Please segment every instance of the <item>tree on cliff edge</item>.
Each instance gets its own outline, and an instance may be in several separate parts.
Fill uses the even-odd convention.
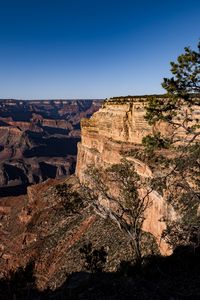
[[[132,163],[124,159],[120,164],[116,164],[106,169],[89,166],[85,173],[85,177],[88,181],[85,186],[85,197],[90,200],[96,212],[102,216],[103,218],[110,217],[126,235],[130,241],[130,244],[133,250],[136,264],[140,265],[142,260],[141,245],[142,224],[145,218],[145,211],[150,204],[148,194],[149,196],[150,191],[141,197],[138,192],[140,188],[145,186],[145,182],[141,183],[139,176],[135,171]]]
[[[170,78],[164,78],[162,86],[167,92],[166,98],[151,97],[146,108],[146,118],[152,126],[158,121],[164,121],[175,126],[180,126],[180,121],[177,125],[177,117],[182,117],[182,121],[181,126],[188,132],[197,128],[191,127],[189,123],[193,110],[193,106],[199,106],[200,104],[200,41],[198,44],[198,51],[191,50],[188,46],[185,49],[185,53],[177,57],[177,62],[171,62],[171,71],[174,76]],[[183,115],[184,113],[182,110],[183,107],[188,108],[187,114]]]
[[[200,243],[200,215],[199,211],[200,199],[200,102],[200,42],[199,42],[197,51],[191,49],[187,46],[184,53],[178,57],[177,62],[171,62],[171,66],[172,78],[164,78],[162,85],[167,92],[166,98],[150,97],[146,110],[146,118],[154,129],[154,135],[145,137],[143,140],[145,146],[156,154],[156,148],[163,149],[166,145],[172,155],[170,159],[166,157],[165,166],[165,174],[156,179],[157,185],[162,186],[163,192],[168,202],[174,206],[179,212],[181,218],[169,224],[164,234],[165,239],[175,248],[178,245],[193,244],[196,248]],[[171,128],[172,132],[170,137],[165,136],[155,128],[160,121],[166,124]]]

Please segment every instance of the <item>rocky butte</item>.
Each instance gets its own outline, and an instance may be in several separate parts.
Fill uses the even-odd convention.
[[[24,267],[29,261],[34,261],[35,265],[34,272],[36,279],[37,286],[41,291],[47,288],[56,289],[65,281],[67,275],[73,272],[81,272],[84,268],[79,249],[90,240],[96,250],[103,246],[107,252],[107,258],[105,268],[105,272],[115,272],[121,261],[130,261],[133,255],[128,238],[121,231],[115,222],[108,218],[103,218],[97,214],[90,202],[85,198],[82,188],[82,184],[87,184],[87,178],[85,171],[91,165],[104,168],[120,162],[123,151],[135,151],[141,148],[142,138],[152,132],[153,128],[148,125],[144,118],[146,97],[136,97],[114,98],[106,100],[100,109],[89,119],[82,119],[81,124],[81,141],[78,145],[78,155],[75,175],[60,179],[51,179],[39,184],[28,187],[28,194],[17,198],[2,198],[0,210],[2,214],[1,220],[0,247],[1,258],[0,263],[1,277],[7,275],[10,270],[15,270],[20,266]],[[143,224],[144,236],[145,254],[151,254],[151,244],[164,255],[168,255],[172,252],[169,246],[161,237],[163,231],[166,227],[165,218],[173,220],[178,217],[172,205],[166,202],[165,195],[161,195],[158,191],[152,190],[149,196],[151,204],[145,212],[145,219]],[[154,176],[155,170],[141,160],[130,157],[139,176],[143,178],[150,178]],[[109,201],[98,201],[98,209],[102,208],[111,214],[116,208],[111,206]],[[170,129],[165,127],[163,123],[158,125],[161,131],[167,134]],[[145,189],[141,189],[140,194],[146,193]]]

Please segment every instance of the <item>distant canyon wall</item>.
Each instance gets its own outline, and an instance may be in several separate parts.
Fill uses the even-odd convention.
[[[80,141],[80,119],[84,117],[90,117],[94,112],[98,110],[102,102],[101,100],[38,100],[24,101],[23,100],[0,100],[0,196],[18,195],[26,192],[27,185],[41,182],[49,178],[58,178],[72,174],[74,171],[76,161],[77,149],[77,142]]]

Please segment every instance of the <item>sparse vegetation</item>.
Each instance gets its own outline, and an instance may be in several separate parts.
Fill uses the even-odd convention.
[[[60,184],[56,186],[56,191],[58,196],[61,197],[61,202],[67,213],[80,213],[81,208],[85,207],[84,206],[83,200],[80,195],[77,191],[74,191],[72,186],[67,184]]]
[[[99,214],[105,217],[109,216],[129,238],[133,251],[136,262],[140,265],[142,260],[141,243],[142,225],[145,217],[144,215],[145,211],[150,204],[148,196],[150,191],[146,193],[143,197],[140,197],[138,193],[139,188],[143,187],[144,189],[145,183],[144,179],[141,183],[140,176],[135,172],[133,164],[125,160],[120,164],[116,164],[105,170],[98,168],[89,167],[86,173],[88,180],[88,182],[85,187],[87,195],[86,197],[89,198],[95,209]],[[101,200],[108,201],[107,208],[105,205],[101,205]]]
[[[92,244],[91,242],[87,244],[84,244],[79,250],[81,254],[83,262],[83,268],[93,273],[100,272],[102,272],[104,269],[106,261],[107,256],[107,252],[105,251],[104,247],[102,247],[99,249],[94,249]]]
[[[151,153],[155,150],[157,149],[168,148],[169,146],[169,140],[165,138],[162,137],[160,132],[158,132],[153,135],[148,135],[143,138],[142,143],[147,151]]]
[[[173,157],[167,159],[167,163],[165,166],[165,172],[152,180],[153,187],[159,186],[162,187],[161,193],[165,192],[165,198],[167,202],[173,205],[179,216],[176,221],[172,221],[166,220],[167,224],[167,229],[163,232],[163,236],[174,249],[180,245],[191,245],[195,248],[199,247],[200,233],[200,218],[197,211],[200,204],[200,183],[199,179],[200,175],[200,142],[199,144],[200,130],[199,119],[196,113],[200,108],[199,94],[200,90],[200,41],[197,52],[187,47],[185,49],[185,53],[179,56],[176,63],[171,63],[171,70],[174,77],[169,79],[165,78],[162,85],[166,89],[168,97],[164,99],[153,97],[149,98],[147,108],[146,118],[153,127],[157,122],[161,121],[169,125],[173,130],[169,141],[164,136],[160,144],[155,139],[155,135],[160,137],[161,133],[157,130],[153,136],[149,136],[144,139],[144,144],[148,150],[150,149],[152,154],[158,148],[165,148],[165,141],[167,141],[167,147],[174,153]],[[179,131],[184,133],[182,136]]]

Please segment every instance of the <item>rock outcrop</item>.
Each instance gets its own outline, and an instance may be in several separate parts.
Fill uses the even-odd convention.
[[[49,289],[56,289],[63,284],[67,276],[73,272],[80,272],[85,271],[84,261],[79,250],[90,241],[96,251],[103,246],[107,256],[104,267],[105,272],[115,272],[119,267],[122,261],[132,261],[134,254],[130,245],[130,239],[122,232],[111,218],[102,218],[97,210],[102,208],[111,214],[119,208],[103,198],[97,203],[95,208],[85,194],[85,190],[82,185],[87,183],[87,178],[85,172],[91,165],[104,168],[120,162],[124,152],[133,152],[142,150],[141,142],[143,137],[151,133],[153,129],[147,123],[144,118],[145,97],[133,97],[129,99],[112,99],[105,102],[100,110],[94,113],[92,117],[81,121],[81,141],[78,145],[78,153],[76,169],[76,176],[74,175],[60,179],[48,179],[51,172],[58,172],[58,178],[63,172],[62,162],[54,157],[53,161],[57,168],[52,169],[52,164],[47,161],[38,161],[43,172],[42,180],[47,181],[28,187],[27,195],[11,198],[1,198],[0,211],[1,215],[0,226],[0,278],[7,276],[11,270],[26,266],[29,262],[33,261],[37,287],[41,290]],[[168,255],[172,252],[170,247],[161,237],[166,225],[165,219],[176,220],[178,216],[172,205],[168,204],[164,195],[155,190],[148,191],[144,186],[138,192],[142,198],[147,192],[150,204],[145,211],[145,219],[143,223],[143,243],[142,254],[147,255],[158,253],[158,246],[161,254]],[[59,120],[51,120],[48,115],[45,120],[34,101],[30,101],[29,105],[34,111],[32,117],[33,123],[38,129],[37,135],[44,131],[46,127],[59,125]],[[127,156],[127,160],[132,162],[138,175],[143,179],[154,178],[155,168],[138,158]],[[62,126],[66,126],[65,129],[70,130],[71,126],[76,128],[73,132],[76,137],[75,130],[79,131],[77,114],[73,116],[73,121],[63,121],[63,115],[67,120],[71,120],[67,113],[67,109],[63,100],[54,101],[54,106],[59,106]],[[2,126],[6,132],[13,128],[13,120],[5,114]],[[39,167],[34,163],[34,153],[25,152],[31,170],[35,170]],[[90,116],[93,109],[90,105],[84,112],[84,105],[80,104],[81,116]],[[27,170],[25,165],[17,160],[12,162],[12,167]],[[47,108],[51,109],[51,101],[46,101],[39,104]],[[168,129],[162,124],[157,124],[165,134],[169,133]],[[24,130],[19,127],[16,131],[19,137],[23,136]],[[2,153],[8,148],[5,143],[0,149]],[[19,155],[19,151],[13,154],[10,148],[9,156]],[[16,169],[12,169],[12,174],[19,173]],[[10,181],[16,182],[17,178],[11,177]],[[95,110],[100,105],[95,102]],[[32,173],[27,172],[30,179]],[[23,123],[25,129],[28,124]],[[35,143],[34,136],[31,141]],[[14,145],[17,140],[12,140]],[[74,108],[70,107],[72,113]]]
[[[77,159],[76,174],[82,183],[87,182],[85,172],[90,166],[101,167],[105,168],[113,164],[119,163],[123,157],[122,153],[125,151],[136,151],[142,147],[142,139],[147,135],[152,133],[153,129],[144,118],[145,114],[145,109],[146,97],[129,97],[122,99],[114,98],[106,101],[101,109],[97,112],[89,119],[83,119],[81,122],[82,135],[81,136],[81,143],[78,144],[78,155]],[[148,196],[151,205],[145,210],[145,220],[143,224],[143,230],[152,234],[156,239],[162,254],[169,255],[171,252],[169,245],[161,238],[163,230],[166,229],[166,224],[163,220],[167,218],[169,220],[174,220],[178,217],[172,206],[165,201],[165,198],[156,191],[151,191]],[[150,167],[142,161],[134,158],[126,157],[134,163],[136,172],[143,178],[149,178],[154,176]],[[170,134],[165,124],[159,124],[156,126],[165,134]],[[143,195],[149,191],[143,189],[139,192]],[[105,200],[106,209],[112,209]]]

